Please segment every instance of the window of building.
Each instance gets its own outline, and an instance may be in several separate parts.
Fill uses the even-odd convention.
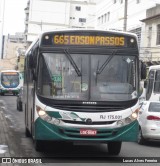
[[[109,21],[110,17],[110,12],[107,12],[107,21]]]
[[[152,27],[149,27],[148,32],[148,47],[151,47],[151,43],[152,35]]]
[[[81,11],[81,7],[79,6],[77,6],[75,7],[76,11]]]
[[[137,4],[140,3],[140,0],[137,0]]]
[[[148,85],[147,90],[146,97],[147,101],[150,97],[152,93],[153,88],[154,78],[155,73],[152,69],[149,73]]]
[[[107,14],[105,12],[104,17],[104,22],[108,21],[107,20]]]
[[[115,4],[117,0],[113,0],[114,5]]]
[[[104,21],[103,20],[103,14],[102,17],[102,25]]]
[[[86,18],[79,18],[79,22],[86,22]]]
[[[158,24],[157,27],[157,39],[156,44],[159,45],[160,45],[160,24]]]
[[[141,37],[141,33],[142,29],[141,28],[137,28],[132,30],[129,32],[135,33],[137,35],[138,39],[138,45],[140,48]]]
[[[75,19],[75,17],[70,17],[70,19]]]
[[[121,5],[123,2],[123,0],[120,0]]]

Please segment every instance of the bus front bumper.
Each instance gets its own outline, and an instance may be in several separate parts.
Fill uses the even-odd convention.
[[[18,94],[19,93],[19,89],[1,89],[0,92],[2,94],[7,93]]]
[[[103,142],[116,141],[133,142],[137,141],[138,129],[138,122],[137,120],[125,126],[117,128],[111,129],[106,129],[108,128],[104,129],[97,128],[99,129],[94,128],[97,130],[97,134],[93,136],[84,136],[80,135],[80,129],[83,129],[83,127],[81,128],[67,128],[56,126],[52,124],[46,122],[39,118],[35,121],[34,139],[37,140],[42,140],[61,141],[83,141],[90,141]]]

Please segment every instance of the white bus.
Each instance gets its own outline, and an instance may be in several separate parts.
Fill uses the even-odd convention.
[[[155,66],[150,66],[149,68],[148,79],[146,83],[145,82],[146,86],[145,86],[146,88],[146,100],[155,101],[160,101],[160,65],[153,65]]]
[[[17,95],[19,92],[20,86],[21,88],[20,80],[20,76],[19,71],[13,70],[2,70],[0,73],[0,93],[1,95],[10,94]]]
[[[44,141],[60,141],[76,143],[77,142],[83,142],[108,143],[108,151],[110,154],[119,155],[121,148],[122,141],[137,141],[138,130],[138,126],[137,116],[139,108],[140,77],[139,66],[139,53],[136,35],[129,33],[108,31],[88,30],[62,30],[43,33],[30,47],[26,53],[25,59],[23,97],[23,110],[25,110],[25,116],[26,136],[32,136],[36,150],[42,150],[44,145]],[[144,77],[143,71],[142,76]]]

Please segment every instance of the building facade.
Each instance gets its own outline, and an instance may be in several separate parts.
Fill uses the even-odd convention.
[[[3,55],[3,59],[0,59],[0,70],[11,69],[18,69],[17,66],[17,58],[22,51],[22,49],[24,53],[25,47],[25,40],[24,35],[20,33],[16,33],[15,35],[9,35],[4,37]]]
[[[156,24],[160,24],[159,23],[158,17],[156,20],[154,18],[154,26],[153,24],[154,31],[153,29],[151,33],[151,28],[149,31],[148,23],[153,21],[153,19],[149,21],[149,19],[145,20],[146,17],[148,17],[150,8],[151,8],[153,14],[159,12],[159,9],[156,9],[156,6],[158,2],[160,5],[160,1],[156,0],[102,0],[101,2],[97,4],[97,8],[96,13],[97,19],[96,28],[101,29],[110,30],[114,30],[123,31],[125,28],[127,32],[132,32],[136,34],[137,34],[139,47],[140,49],[140,56],[142,60],[148,61],[152,61],[153,57],[157,56],[159,52],[155,43],[156,41]],[[147,41],[151,42],[149,43],[150,47],[156,47],[156,49],[152,49],[152,52],[151,50],[146,48],[148,46]],[[148,37],[147,39],[148,33],[150,33],[150,37],[152,37],[152,40],[148,40],[150,39]],[[125,13],[125,8],[127,11],[126,15]],[[157,52],[157,55],[153,54]],[[145,58],[146,56],[151,58]],[[157,12],[154,12],[155,9]],[[125,23],[126,20],[126,25]]]
[[[29,0],[25,9],[26,17],[25,24],[25,28],[26,40],[29,42],[33,41],[36,37],[39,34],[44,31],[59,29],[74,28],[89,28],[93,29],[95,26],[95,17],[96,17],[94,13],[96,8],[96,3],[92,0],[88,0],[84,1],[80,0],[68,0],[70,1],[62,0],[39,0],[41,1],[33,0]]]
[[[142,59],[146,62],[150,63],[151,64],[160,64],[160,5],[156,5],[155,7],[151,8],[146,11],[146,17],[140,21],[144,22],[143,23],[142,30],[144,32],[142,35],[143,41],[141,41],[141,52],[143,56]]]

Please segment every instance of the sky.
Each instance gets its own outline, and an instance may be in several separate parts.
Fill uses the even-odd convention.
[[[25,13],[24,8],[28,7],[27,6],[27,4],[28,0],[5,0],[5,4],[4,19],[4,23],[3,32],[5,35],[8,34],[12,34],[12,35],[16,33],[17,32],[24,32],[25,24],[24,26],[25,17]]]

